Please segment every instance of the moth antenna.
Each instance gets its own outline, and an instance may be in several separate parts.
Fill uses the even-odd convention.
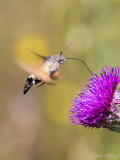
[[[77,60],[82,62],[91,74],[93,76],[94,76],[90,69],[89,68],[83,60],[75,58],[65,58],[68,59],[72,59]]]
[[[60,52],[60,56],[66,52],[67,49],[68,51],[68,48],[73,44],[71,43],[64,49],[65,50]]]

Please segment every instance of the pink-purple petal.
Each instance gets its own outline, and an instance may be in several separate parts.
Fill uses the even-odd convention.
[[[100,72],[100,76],[99,76],[95,73],[94,72],[95,77],[93,76],[91,77],[89,81],[90,85],[89,84],[85,84],[87,87],[87,89],[84,89],[84,92],[79,92],[78,94],[79,98],[74,98],[73,101],[73,105],[70,110],[71,114],[69,118],[71,122],[72,123],[78,125],[82,125],[90,127],[96,127],[100,125],[102,126],[105,122],[106,117],[109,115],[109,111],[111,107],[111,103],[113,99],[113,96],[117,87],[118,83],[120,82],[120,78],[119,73],[120,69],[117,65],[117,67],[105,66]]]

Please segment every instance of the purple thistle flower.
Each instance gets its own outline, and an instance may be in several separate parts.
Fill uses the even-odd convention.
[[[71,114],[69,118],[72,124],[81,125],[91,127],[95,127],[99,128],[102,127],[107,128],[111,130],[116,125],[120,125],[120,91],[116,91],[118,85],[120,81],[120,77],[119,73],[120,69],[117,65],[117,67],[105,66],[100,72],[100,76],[98,76],[95,72],[94,75],[96,76],[91,77],[89,81],[90,85],[86,84],[86,87],[89,89],[84,89],[85,92],[79,92],[78,95],[79,97],[74,98],[72,103],[73,105],[70,110]]]

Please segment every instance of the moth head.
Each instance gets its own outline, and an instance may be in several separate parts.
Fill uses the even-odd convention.
[[[61,55],[60,55],[58,59],[58,63],[61,64],[65,62],[66,61],[66,57],[65,57]]]

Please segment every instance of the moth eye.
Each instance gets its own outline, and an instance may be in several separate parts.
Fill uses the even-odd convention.
[[[58,59],[58,62],[62,62],[61,58],[59,61]]]

